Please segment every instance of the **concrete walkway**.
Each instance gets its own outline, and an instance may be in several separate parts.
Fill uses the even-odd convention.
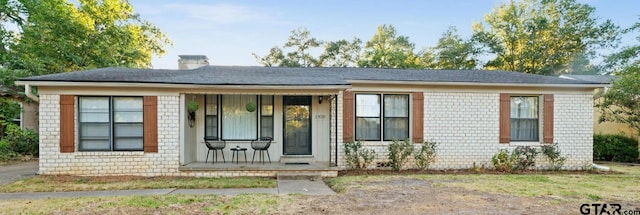
[[[19,163],[17,164],[4,166],[0,166],[0,185],[10,183],[25,178],[34,176],[38,170],[38,161],[31,161],[29,162]]]
[[[322,180],[279,180],[277,182],[277,188],[248,188],[226,189],[157,189],[131,190],[90,191],[56,192],[35,192],[13,193],[0,193],[0,200],[29,199],[66,198],[81,197],[133,196],[156,195],[183,194],[196,195],[228,195],[251,194],[289,194],[296,193],[308,195],[333,195],[336,193],[328,187]],[[0,167],[0,184],[7,184],[23,178],[34,176],[38,168],[38,162],[29,162],[13,165]]]
[[[278,188],[248,188],[226,189],[155,189],[133,190],[92,191],[55,192],[36,192],[14,193],[0,193],[0,200],[31,199],[65,198],[82,197],[97,197],[120,196],[134,196],[157,195],[182,194],[195,195],[228,195],[251,194],[290,194],[295,193],[309,195],[333,195],[336,193],[328,187],[324,182],[320,181],[298,180],[278,180]]]

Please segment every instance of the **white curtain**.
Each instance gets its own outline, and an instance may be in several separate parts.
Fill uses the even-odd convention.
[[[384,95],[384,140],[403,140],[408,138],[408,132],[409,128],[408,125],[409,121],[408,104],[408,95]]]
[[[511,121],[510,119],[511,127],[511,140],[520,141],[537,141],[539,136],[538,127],[538,121],[539,123],[538,114],[538,99],[537,95],[532,97],[511,97],[511,106],[510,110],[511,114]]]
[[[379,140],[381,135],[380,134],[380,95],[356,94],[356,140]]]
[[[257,100],[255,95],[222,95],[222,138],[230,140],[249,140],[256,139],[257,135],[257,108],[253,112],[249,112],[246,107],[250,103],[257,107]]]

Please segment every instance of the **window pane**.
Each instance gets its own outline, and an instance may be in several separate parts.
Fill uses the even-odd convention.
[[[387,140],[403,140],[407,138],[408,138],[408,118],[385,118],[384,121],[384,139]]]
[[[206,139],[218,139],[218,119],[216,115],[209,115],[211,116],[206,116],[205,123],[206,123],[205,128],[205,135]]]
[[[143,122],[143,112],[114,112],[114,122]]]
[[[261,117],[261,133],[260,137],[272,137],[273,139],[273,117],[271,116],[265,116]]]
[[[538,119],[515,119],[513,118],[510,120],[511,126],[510,130],[511,134],[511,141],[539,141],[538,135],[539,137],[538,126]]]
[[[217,102],[217,95],[206,95],[206,115],[217,115],[217,107],[218,109]]]
[[[133,111],[142,112],[143,110],[143,103],[142,98],[138,97],[116,97],[114,98],[113,99],[114,111]]]
[[[359,117],[379,117],[380,115],[380,96],[378,95],[373,95],[357,94],[356,97],[356,116]]]
[[[532,97],[511,97],[511,106],[510,110],[511,114],[511,118],[538,118],[538,96]]]
[[[80,149],[83,150],[91,151],[94,150],[110,150],[110,145],[109,140],[84,140],[82,141],[81,142]]]
[[[79,118],[80,122],[109,122],[109,97],[79,97],[79,104],[80,108],[79,113]]]
[[[143,138],[115,138],[114,141],[114,150],[143,150]]]
[[[380,138],[380,119],[378,118],[356,118],[356,140],[379,140]]]
[[[263,95],[261,96],[262,102],[261,111],[261,115],[266,116],[272,116],[273,114],[273,96],[267,96]]]
[[[136,123],[134,124],[115,124],[114,127],[114,136],[117,137],[142,137],[143,135],[143,124],[141,123]]]
[[[109,122],[109,114],[108,112],[100,113],[80,112],[80,122]]]
[[[384,95],[384,116],[387,117],[408,117],[408,95]]]
[[[80,130],[81,134],[80,135],[80,139],[106,139],[108,140],[110,135],[109,124],[107,123],[81,123]]]
[[[256,104],[256,96],[250,95],[222,95],[222,139],[232,139],[243,140],[256,139],[257,135],[257,115],[256,111],[250,112],[246,109],[248,103]]]

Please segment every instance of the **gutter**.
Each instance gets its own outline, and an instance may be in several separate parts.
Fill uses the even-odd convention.
[[[403,85],[420,85],[443,86],[463,86],[504,87],[547,87],[570,88],[603,88],[609,85],[606,84],[596,84],[598,83],[590,84],[549,84],[539,83],[535,84],[523,83],[484,83],[462,82],[441,82],[419,81],[389,81],[367,80],[347,80],[348,83],[353,84],[380,84]]]
[[[16,81],[16,86],[25,85],[25,91],[28,85],[43,86],[50,86],[54,87],[58,86],[63,87],[63,86],[86,87],[145,87],[166,88],[199,89],[254,89],[259,90],[282,89],[325,89],[329,90],[333,89],[337,90],[344,89],[348,89],[352,86],[346,84],[342,85],[233,85],[229,84],[221,85],[183,84],[165,83],[144,83],[136,82],[138,83],[124,82],[77,82],[55,81]]]
[[[31,85],[29,84],[25,84],[25,95],[29,98],[35,101],[35,102],[39,102],[39,97],[33,94],[31,89]]]

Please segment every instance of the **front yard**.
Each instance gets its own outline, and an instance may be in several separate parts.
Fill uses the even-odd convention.
[[[549,172],[518,174],[441,174],[358,176],[343,176],[326,181],[339,194],[331,196],[277,195],[262,194],[230,196],[173,195],[128,197],[103,197],[33,200],[16,200],[0,202],[1,213],[13,213],[116,214],[147,213],[178,214],[209,213],[218,214],[425,214],[473,213],[488,214],[554,214],[558,213],[579,214],[582,205],[595,203],[620,204],[623,212],[630,211],[640,215],[640,185],[640,166],[628,166],[617,164],[607,164],[615,173],[563,172]],[[191,188],[204,187],[226,187],[226,184],[233,184],[236,179],[219,179],[219,185],[208,185],[215,182],[201,182],[208,179],[195,179],[183,186]],[[39,177],[18,182],[26,191],[34,184],[49,183],[52,179]],[[111,186],[114,182],[102,181],[101,190]],[[55,186],[78,183],[70,179]],[[16,183],[0,187],[5,192]],[[267,186],[271,182],[255,182]],[[62,190],[80,188],[71,186]],[[158,184],[167,184],[172,182],[166,181]],[[265,179],[274,183],[274,179]],[[88,177],[87,181],[95,180]],[[128,186],[117,186],[123,188]]]

